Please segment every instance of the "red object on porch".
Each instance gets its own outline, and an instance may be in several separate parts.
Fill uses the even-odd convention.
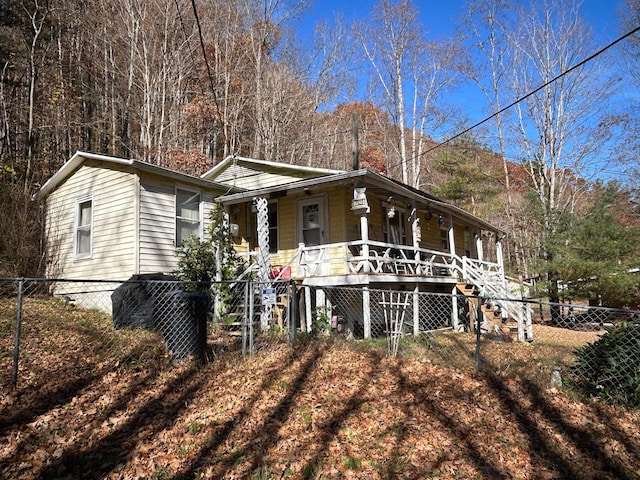
[[[272,270],[272,278],[277,278],[279,274],[280,276],[279,280],[290,280],[291,278],[291,271],[290,266],[284,266],[286,267],[278,266],[274,266]]]

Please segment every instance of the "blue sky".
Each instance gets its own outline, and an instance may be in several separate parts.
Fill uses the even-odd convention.
[[[619,12],[624,5],[624,0],[583,0],[581,8],[586,21],[591,24],[595,49],[606,46],[625,32],[621,31]],[[467,1],[463,0],[412,0],[420,13],[420,21],[431,39],[448,36],[454,33],[456,26],[466,7]],[[319,20],[331,22],[337,12],[341,13],[346,24],[367,19],[371,14],[371,9],[378,0],[312,0],[312,11],[304,20],[304,30],[310,32]],[[477,89],[469,85],[461,85],[455,95],[455,103],[464,106],[467,125],[471,125],[484,119],[488,113],[483,97]],[[444,139],[453,132],[433,132],[436,138]],[[520,3],[529,4],[529,0]]]
[[[456,21],[464,10],[466,2],[461,0],[414,0],[414,4],[419,10],[421,14],[421,22],[433,36],[452,34]],[[602,37],[604,45],[618,36],[618,9],[625,3],[620,0],[583,0],[582,9],[586,18],[594,27],[594,32],[597,37]],[[314,0],[311,14],[306,17],[305,22],[310,28],[318,19],[331,20],[336,12],[341,12],[347,22],[354,20],[360,20],[369,16],[371,7],[378,2],[371,0]]]

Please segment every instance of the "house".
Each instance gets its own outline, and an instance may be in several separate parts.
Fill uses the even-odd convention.
[[[177,267],[176,246],[190,235],[202,236],[207,229],[208,212],[217,196],[238,191],[227,186],[139,161],[77,151],[35,194],[34,199],[45,203],[45,216],[48,264],[46,273],[49,278],[123,280],[133,275],[159,272],[170,273]]]
[[[444,293],[447,299],[438,321],[446,321],[455,329],[464,328],[463,314],[470,307],[463,294],[479,291],[494,298],[509,299],[502,261],[499,229],[465,211],[418,190],[366,169],[343,171],[284,164],[230,156],[199,178],[138,161],[77,151],[34,197],[45,202],[49,277],[123,280],[134,274],[173,272],[177,265],[176,248],[185,237],[205,235],[210,207],[216,202],[226,208],[236,249],[258,273],[258,278],[265,283],[284,278],[294,280],[303,293],[302,328],[310,328],[313,309],[320,307],[341,311],[359,336],[368,337],[378,333],[381,317],[400,310],[415,334],[431,327],[420,306],[422,293]],[[517,319],[521,338],[530,335],[520,308],[503,300],[500,313]],[[354,287],[349,301],[336,299],[336,287]],[[381,301],[370,299],[370,290],[391,292]]]
[[[458,294],[482,293],[501,300],[499,313],[504,319],[511,317],[517,321],[520,339],[531,339],[530,316],[519,304],[510,301],[510,285],[504,273],[500,240],[503,232],[479,218],[425,193],[367,169],[348,171],[309,171],[307,167],[287,166],[230,156],[202,177],[233,187],[245,187],[246,191],[226,193],[216,199],[228,212],[237,251],[258,267],[260,281],[268,282],[270,278],[290,278],[302,287],[304,306],[301,310],[303,328],[309,328],[314,309],[321,307],[348,317],[361,337],[369,337],[383,330],[381,319],[400,312],[406,323],[413,325],[413,334],[434,327],[433,318],[420,310],[421,293],[442,293],[450,304],[440,308],[444,313],[434,323],[446,323],[457,329],[464,329],[462,309],[469,308],[469,302],[456,300]],[[336,287],[357,287],[350,294],[350,300],[337,299]],[[388,291],[386,298],[372,301],[368,292],[375,289]]]

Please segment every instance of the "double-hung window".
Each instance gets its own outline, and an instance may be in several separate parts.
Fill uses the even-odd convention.
[[[93,219],[93,197],[90,195],[86,195],[77,199],[76,204],[74,230],[74,256],[77,258],[86,258],[92,256],[92,241]]]
[[[201,192],[177,188],[176,193],[176,246],[180,246],[184,240],[192,236],[202,239],[202,209]]]

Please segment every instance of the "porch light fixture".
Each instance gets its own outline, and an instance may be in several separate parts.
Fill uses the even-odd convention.
[[[387,214],[388,218],[394,218],[396,213],[395,208],[392,204],[387,210]]]

